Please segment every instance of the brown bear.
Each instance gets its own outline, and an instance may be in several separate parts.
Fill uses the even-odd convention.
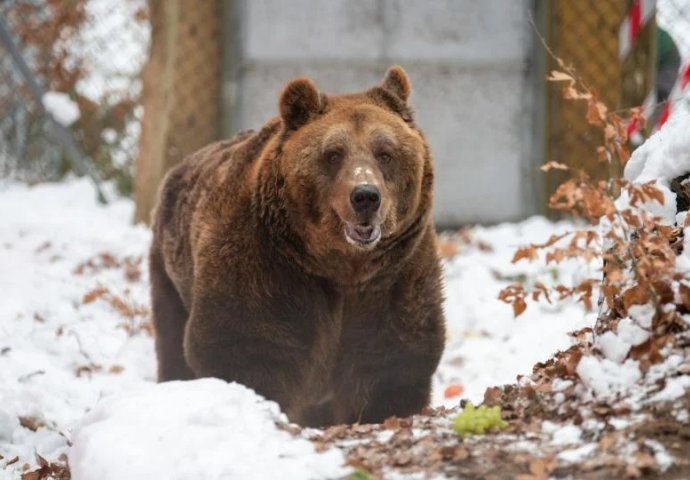
[[[432,216],[433,166],[429,148],[408,107],[410,81],[401,66],[390,67],[381,85],[361,93],[333,96],[320,93],[309,78],[298,78],[286,84],[279,99],[279,116],[267,122],[259,131],[243,132],[231,140],[212,144],[190,156],[166,176],[154,216],[150,272],[159,381],[212,376],[241,383],[279,404],[293,422],[311,426],[359,422],[379,422],[390,416],[407,416],[420,411],[430,400],[431,379],[444,349],[445,330],[442,303],[441,271]]]

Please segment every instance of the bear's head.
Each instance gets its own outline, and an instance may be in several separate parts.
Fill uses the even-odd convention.
[[[414,124],[408,103],[411,87],[408,76],[400,66],[391,66],[380,85],[364,92],[350,95],[325,96],[309,78],[298,78],[288,83],[281,94],[279,104],[282,131],[275,159],[289,213],[291,228],[301,239],[310,255],[315,258],[333,257],[364,258],[393,243],[413,227],[418,231],[427,220],[430,212],[433,176],[430,154],[424,137]]]

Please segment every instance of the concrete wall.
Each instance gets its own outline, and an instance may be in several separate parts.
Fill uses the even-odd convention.
[[[525,108],[529,90],[526,79],[527,61],[531,52],[527,0],[320,0],[234,0],[233,10],[226,20],[231,32],[225,93],[228,103],[233,104],[231,130],[256,127],[276,113],[277,96],[284,82],[297,75],[309,75],[325,93],[339,93],[365,89],[378,83],[389,64],[400,63],[412,78],[414,92],[412,98],[418,121],[430,141],[437,171],[435,215],[440,225],[455,225],[468,222],[490,222],[519,218],[533,211],[530,182],[531,148],[529,142],[532,113]]]

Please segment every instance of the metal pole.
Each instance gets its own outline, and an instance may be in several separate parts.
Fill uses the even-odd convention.
[[[56,120],[51,113],[46,110],[42,101],[45,91],[37,81],[34,75],[22,56],[4,19],[0,15],[0,41],[9,52],[17,68],[27,83],[32,94],[37,102],[40,111],[48,120],[56,139],[65,149],[72,164],[79,174],[88,176],[92,182],[96,191],[99,202],[106,204],[107,200],[101,188],[100,181],[96,173],[88,159],[81,151],[75,142],[70,131]]]

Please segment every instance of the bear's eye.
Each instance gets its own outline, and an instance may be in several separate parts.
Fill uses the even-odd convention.
[[[325,161],[330,165],[335,165],[339,163],[342,158],[343,154],[340,150],[333,150],[326,152],[324,156]]]
[[[391,162],[392,160],[392,155],[386,152],[383,152],[378,154],[378,158],[380,162],[386,164]]]

